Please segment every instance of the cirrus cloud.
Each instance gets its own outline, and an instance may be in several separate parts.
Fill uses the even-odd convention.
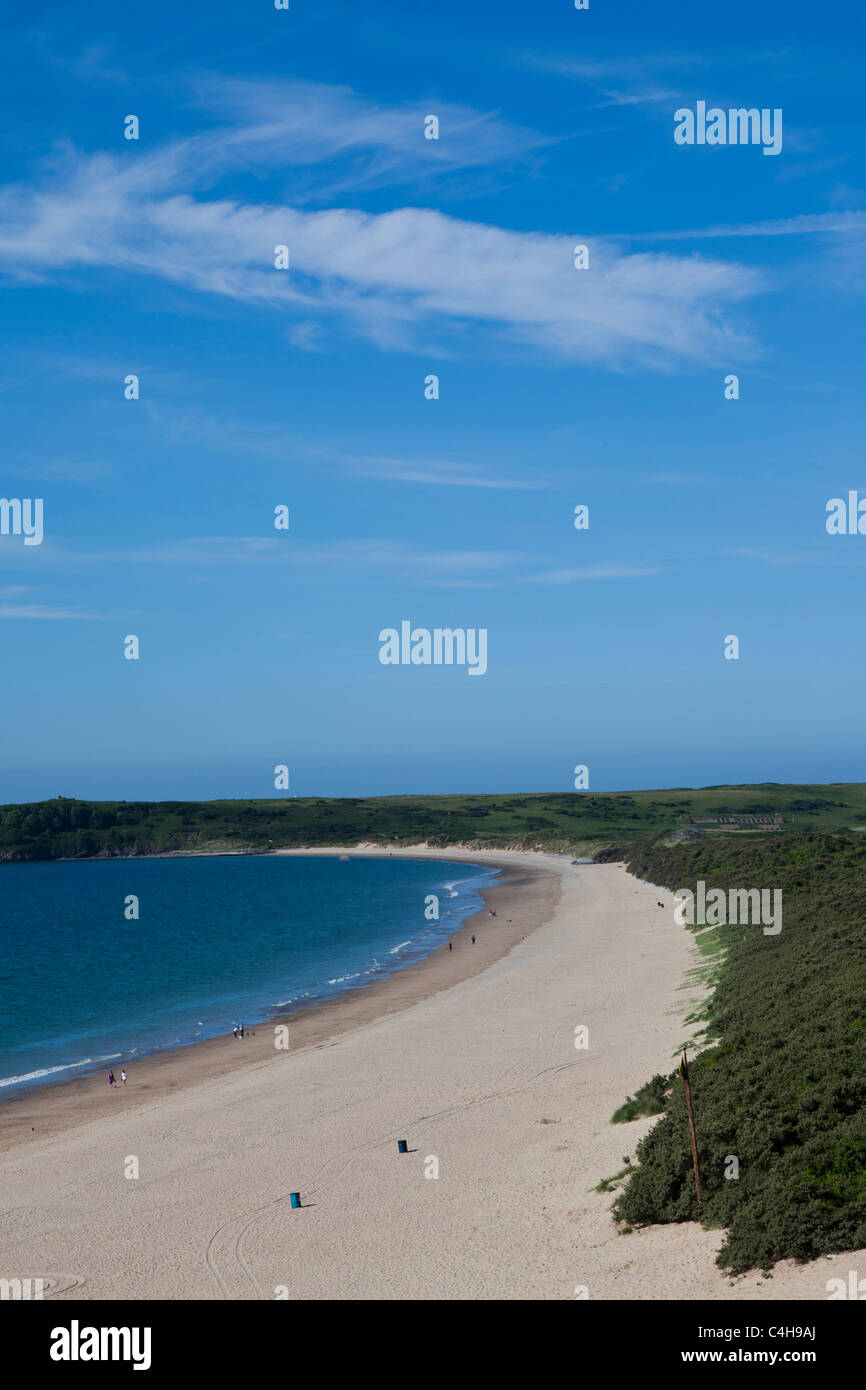
[[[376,214],[345,206],[311,210],[297,203],[246,202],[213,192],[221,174],[231,179],[243,154],[285,165],[285,117],[267,122],[266,113],[276,105],[273,91],[263,95],[229,88],[230,106],[241,122],[167,144],[151,152],[130,149],[122,156],[61,151],[35,180],[0,190],[0,269],[19,282],[76,281],[106,270],[150,277],[193,292],[259,305],[288,317],[305,344],[316,343],[317,325],[326,320],[383,346],[434,348],[437,334],[452,352],[467,338],[526,345],[568,359],[618,366],[631,363],[664,367],[686,358],[708,362],[757,350],[748,330],[733,313],[742,300],[765,288],[759,272],[736,262],[692,253],[627,252],[615,241],[573,232],[521,231],[457,218],[427,207],[402,206]],[[352,148],[369,142],[404,162],[406,113],[365,110]],[[478,118],[474,137],[482,149],[504,155],[496,122]],[[303,145],[308,161],[334,156],[334,137],[318,145],[305,125]],[[340,111],[339,130],[346,126],[355,96],[328,89],[328,101]],[[590,245],[590,269],[575,271],[572,256],[577,241]],[[291,270],[274,270],[274,247],[285,244],[290,248]]]

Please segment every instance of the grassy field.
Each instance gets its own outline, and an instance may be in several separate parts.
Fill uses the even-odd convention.
[[[231,800],[203,802],[89,802],[60,797],[46,802],[0,806],[0,859],[10,861],[177,852],[261,852],[269,849],[372,841],[387,847],[425,841],[433,845],[466,844],[478,847],[535,847],[587,857],[609,857],[652,836],[683,829],[695,817],[732,814],[783,815],[782,835],[804,830],[849,831],[866,826],[866,783],[822,785],[767,784],[596,794],[590,792],[511,795],[404,796],[375,798]],[[706,828],[700,833],[737,840],[778,836],[779,832],[724,832]]]

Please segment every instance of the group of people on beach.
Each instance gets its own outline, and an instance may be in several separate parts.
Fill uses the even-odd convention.
[[[476,935],[472,933],[471,939],[471,943],[474,945],[476,941]],[[449,951],[453,951],[453,943],[449,940]]]
[[[493,909],[488,909],[488,916],[496,918],[496,911]],[[471,943],[474,945],[476,942],[476,935],[472,933],[471,938]],[[451,941],[449,941],[449,951],[453,951],[453,945]]]
[[[245,1030],[243,1022],[234,1026],[233,1033],[235,1040],[244,1039],[245,1035]],[[108,1086],[116,1088],[117,1084],[114,1071],[112,1070],[108,1072]],[[125,1069],[121,1069],[121,1079],[124,1086],[127,1084],[127,1073]],[[496,916],[495,910],[489,910],[488,915],[492,917]],[[476,937],[474,933],[471,937],[471,941],[474,946],[476,941]],[[454,948],[449,940],[449,952]]]

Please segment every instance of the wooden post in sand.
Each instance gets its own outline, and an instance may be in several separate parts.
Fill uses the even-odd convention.
[[[698,1204],[702,1204],[702,1199],[693,1108],[686,1056],[686,1049],[684,1048],[679,1070],[680,1075],[684,1084],[694,1172]]]

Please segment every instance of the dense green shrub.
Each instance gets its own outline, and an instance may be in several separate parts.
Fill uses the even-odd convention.
[[[689,1063],[704,1202],[697,1206],[683,1086],[675,1079],[662,1119],[637,1146],[638,1168],[614,1203],[615,1217],[632,1225],[699,1219],[728,1231],[718,1259],[722,1267],[737,1272],[788,1257],[800,1260],[866,1245],[866,845],[859,837],[807,834],[770,840],[646,846],[633,855],[629,867],[640,876],[673,889],[693,887],[700,878],[710,887],[766,887],[783,889],[783,926],[779,936],[765,936],[758,925],[719,927],[727,949],[715,990],[706,1008],[706,1022],[713,1044]],[[737,1159],[740,1176],[726,1177]]]
[[[639,1088],[634,1097],[628,1097],[626,1102],[613,1114],[612,1123],[625,1123],[640,1117],[656,1115],[664,1110],[668,1093],[671,1086],[671,1078],[657,1074],[650,1081]]]

